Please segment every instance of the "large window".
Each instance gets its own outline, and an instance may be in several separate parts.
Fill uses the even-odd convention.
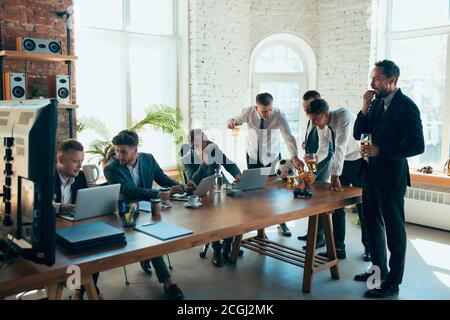
[[[387,50],[383,54],[397,63],[401,70],[401,74],[398,86],[417,103],[420,109],[423,123],[426,148],[424,154],[410,159],[411,167],[419,167],[427,165],[431,165],[438,171],[442,170],[445,160],[449,154],[450,108],[450,54],[448,48],[450,33],[450,1],[446,0],[387,0],[387,9],[386,34],[384,46]]]
[[[312,52],[308,46],[300,39],[292,35],[283,35],[278,35],[272,36],[262,41],[260,45],[255,48],[251,65],[252,79],[251,78],[252,96],[252,100],[259,93],[264,92],[268,92],[272,94],[274,98],[274,107],[278,108],[285,113],[291,130],[298,143],[301,143],[302,132],[306,121],[301,121],[303,114],[302,101],[301,97],[308,88],[308,84],[314,86],[314,79],[311,79],[309,67],[315,71],[315,63],[314,56],[309,62],[307,57],[309,53],[313,56]],[[281,147],[282,158],[290,158],[286,145],[282,142]],[[309,52],[304,54],[304,48]]]
[[[153,104],[163,104],[175,107],[177,103],[179,37],[177,33],[176,0],[75,0],[75,48],[78,59],[76,66],[77,101],[80,106],[77,117],[94,117],[104,122],[112,135],[130,125],[132,121],[142,119],[145,108]],[[169,167],[175,165],[175,148],[172,137],[153,130],[148,129],[140,134],[142,140],[141,151],[153,153],[162,167]],[[80,133],[79,138],[86,146],[96,137],[92,132]]]

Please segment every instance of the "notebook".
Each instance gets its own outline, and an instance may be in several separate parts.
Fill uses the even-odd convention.
[[[82,245],[86,244],[95,243],[96,241],[103,242],[109,240],[115,240],[124,236],[124,231],[103,222],[99,221],[99,222],[77,225],[56,230],[56,234],[57,238],[63,245],[70,246]]]
[[[193,231],[188,229],[171,224],[170,223],[161,221],[162,222],[155,222],[145,225],[138,226],[134,229],[164,241],[188,235],[193,233]]]

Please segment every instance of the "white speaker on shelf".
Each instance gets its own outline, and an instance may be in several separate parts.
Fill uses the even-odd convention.
[[[49,90],[48,90],[50,98],[56,98],[60,104],[70,104],[70,77],[67,75],[54,75],[52,76],[48,76],[48,86]]]
[[[57,40],[40,39],[36,38],[26,37],[16,37],[16,50],[21,51],[35,53],[53,54],[57,54],[62,55],[62,48],[61,41]]]
[[[3,100],[26,100],[26,73],[21,73],[5,72],[3,75],[3,89],[4,95]]]

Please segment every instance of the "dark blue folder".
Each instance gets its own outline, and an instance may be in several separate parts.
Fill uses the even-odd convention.
[[[193,233],[193,231],[182,227],[165,222],[161,221],[162,222],[157,222],[146,225],[136,226],[135,230],[139,231],[154,237],[160,240],[168,240],[188,235]]]
[[[57,239],[67,245],[79,245],[91,243],[97,241],[104,241],[108,239],[113,240],[119,239],[124,237],[124,233],[123,230],[114,227],[106,223],[100,221],[92,223],[83,224],[56,230]]]

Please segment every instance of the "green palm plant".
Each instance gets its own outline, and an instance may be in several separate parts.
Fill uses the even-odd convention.
[[[152,127],[153,129],[160,130],[164,133],[172,135],[178,150],[185,137],[185,133],[181,126],[182,116],[179,108],[174,108],[166,105],[154,104],[145,109],[145,115],[143,119],[133,122],[128,129],[137,133],[141,132],[148,127]],[[91,130],[99,137],[89,144],[89,149],[85,152],[99,157],[99,164],[106,164],[114,154],[114,150],[112,147],[112,136],[107,126],[101,121],[93,117],[79,119],[77,126],[77,132],[82,132],[86,130]],[[183,179],[181,160],[177,151],[177,168],[182,179]]]

